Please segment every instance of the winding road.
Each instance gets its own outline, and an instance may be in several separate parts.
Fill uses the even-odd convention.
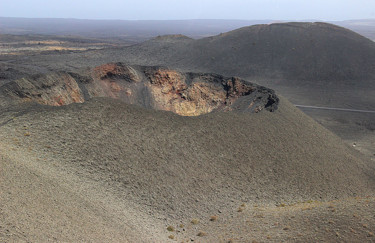
[[[353,112],[370,113],[375,113],[375,111],[370,110],[366,110],[350,109],[341,108],[325,107],[312,106],[302,105],[295,105],[296,107],[301,108],[319,109],[328,110],[342,111]]]

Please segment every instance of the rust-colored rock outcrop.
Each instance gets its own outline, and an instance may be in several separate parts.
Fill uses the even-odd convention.
[[[111,79],[121,79],[135,81],[139,83],[140,79],[137,74],[136,70],[134,70],[131,66],[125,65],[120,64],[122,63],[108,63],[110,64],[106,64],[93,68],[94,75],[92,75],[102,80]]]
[[[269,111],[274,111],[277,107],[278,99],[272,90],[246,82],[237,78],[226,78],[222,76],[213,74],[201,74],[191,73],[183,74],[173,70],[158,68],[152,70],[147,70],[145,73],[149,80],[148,86],[154,101],[154,109],[168,110],[183,116],[196,116],[208,113],[215,110],[219,111],[240,110],[245,111],[258,112],[266,107]],[[249,104],[241,104],[241,102],[237,102],[239,98],[243,99],[246,97]]]
[[[187,116],[195,116],[208,113],[224,105],[226,98],[226,91],[221,87],[216,86],[212,83],[201,81],[192,82],[189,86],[187,83],[186,77],[180,73],[173,70],[158,69],[145,75],[151,80],[148,86],[155,104],[155,108],[158,109],[171,111],[180,115]]]

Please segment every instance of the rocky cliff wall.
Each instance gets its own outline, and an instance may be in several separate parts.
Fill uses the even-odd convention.
[[[23,102],[35,102],[45,105],[59,106],[74,103],[81,103],[93,97],[109,97],[121,100],[127,103],[154,109],[170,111],[183,116],[196,116],[216,111],[237,111],[257,113],[263,110],[273,111],[277,109],[278,99],[273,90],[233,77],[228,78],[217,74],[195,73],[184,73],[164,67],[131,66],[120,63],[111,63],[92,68],[86,75],[71,73],[59,72],[23,78],[7,84],[0,88],[1,93],[8,99],[17,100]]]

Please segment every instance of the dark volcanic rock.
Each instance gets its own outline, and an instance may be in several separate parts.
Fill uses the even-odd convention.
[[[256,113],[264,109],[272,112],[276,110],[279,100],[273,90],[254,84],[245,81],[235,77],[228,78],[215,74],[193,73],[184,73],[162,67],[131,66],[120,63],[110,63],[93,68],[86,76],[73,73],[60,72],[23,78],[9,83],[1,87],[1,91],[5,97],[11,97],[23,101],[34,101],[41,104],[59,106],[74,103],[81,103],[92,97],[109,97],[119,99],[127,103],[160,110],[167,110],[183,116],[195,116],[215,111],[236,111]]]

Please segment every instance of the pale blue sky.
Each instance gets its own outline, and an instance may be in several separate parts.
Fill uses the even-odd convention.
[[[41,0],[0,0],[0,17],[28,17],[51,18],[106,19],[143,20],[197,19],[245,19],[304,20],[308,19],[331,20],[361,19],[368,18],[375,18],[375,0],[261,0],[149,0]]]

